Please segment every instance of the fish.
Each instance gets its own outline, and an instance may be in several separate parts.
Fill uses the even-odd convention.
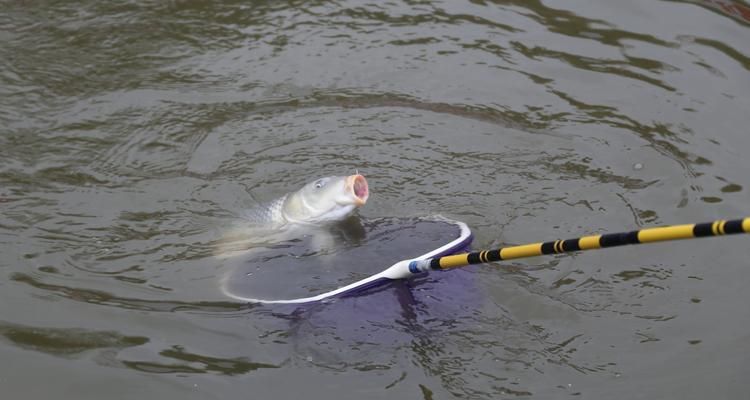
[[[347,176],[331,176],[318,179],[305,185],[301,189],[283,196],[265,205],[257,207],[245,213],[244,218],[251,223],[257,225],[264,225],[281,226],[289,224],[321,224],[342,220],[347,217],[358,207],[365,205],[369,197],[369,187],[364,175],[358,174]]]
[[[324,177],[308,183],[299,189],[270,202],[253,208],[242,213],[236,226],[224,235],[216,246],[215,257],[226,258],[252,250],[276,245],[300,236],[315,236],[316,247],[324,247],[333,240],[327,228],[348,218],[358,208],[365,205],[370,195],[370,190],[366,178],[357,172],[353,175]]]

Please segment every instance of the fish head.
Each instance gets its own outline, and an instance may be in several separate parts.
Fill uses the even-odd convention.
[[[289,195],[283,205],[282,212],[287,221],[299,223],[316,223],[341,220],[350,214],[357,208],[365,204],[369,196],[369,187],[365,178],[360,174],[346,176],[334,176],[321,178],[307,184],[299,190]]]

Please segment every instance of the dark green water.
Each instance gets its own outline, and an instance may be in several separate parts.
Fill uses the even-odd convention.
[[[483,267],[470,272],[477,298],[466,303],[450,294],[389,318],[375,318],[366,312],[339,318],[320,309],[314,320],[230,301],[216,289],[224,264],[211,255],[222,229],[243,210],[276,197],[318,176],[364,172],[374,193],[360,216],[370,218],[441,214],[468,222],[476,235],[475,249],[659,225],[744,217],[749,214],[750,8],[741,1],[476,1],[336,2],[1,2],[0,7],[0,392],[4,399],[422,398],[427,399],[566,398],[745,398],[750,387],[750,303],[747,236],[627,248]]]

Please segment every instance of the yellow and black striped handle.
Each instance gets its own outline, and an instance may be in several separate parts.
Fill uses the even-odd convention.
[[[744,233],[750,233],[750,218],[731,220],[720,220],[708,223],[702,223],[650,228],[628,232],[589,236],[572,239],[529,244],[503,248],[497,250],[481,251],[440,257],[414,262],[408,268],[413,272],[425,271],[429,269],[436,270],[441,270],[475,264],[531,257],[544,255],[620,246],[624,245],[646,243],[702,237]]]

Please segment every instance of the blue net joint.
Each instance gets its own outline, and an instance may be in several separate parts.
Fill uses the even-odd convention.
[[[431,260],[414,260],[409,263],[409,271],[414,274],[422,273],[425,272],[429,271],[430,267],[429,266],[429,261]]]

